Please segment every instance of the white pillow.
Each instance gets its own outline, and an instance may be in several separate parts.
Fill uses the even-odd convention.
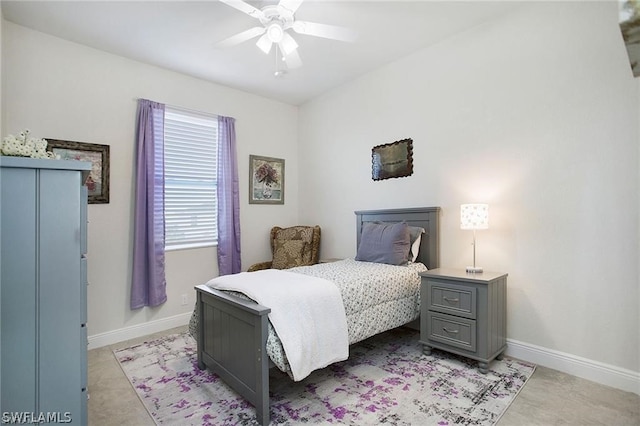
[[[423,228],[415,227],[409,227],[410,233],[410,238],[414,241],[412,241],[409,253],[409,262],[415,262],[417,258],[419,252],[422,234],[426,232]]]

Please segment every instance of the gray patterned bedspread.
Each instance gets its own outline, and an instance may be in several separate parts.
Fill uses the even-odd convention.
[[[412,263],[406,266],[396,266],[345,259],[340,261],[288,269],[288,271],[324,278],[335,283],[342,294],[348,326],[349,344],[358,342],[381,332],[398,327],[417,318],[419,314],[420,274],[428,269],[421,263]],[[269,322],[269,336],[267,342],[267,352],[270,358],[279,369],[291,375],[289,365],[282,344]]]

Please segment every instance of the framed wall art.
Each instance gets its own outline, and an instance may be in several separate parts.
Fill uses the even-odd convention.
[[[372,149],[372,178],[374,181],[392,178],[411,176],[413,172],[413,160],[412,156],[413,150],[412,143],[412,139],[404,139],[395,142],[376,146]]]
[[[623,39],[625,44],[632,73],[634,77],[640,77],[640,9],[638,0],[625,0],[619,2],[619,24]]]
[[[52,152],[64,160],[71,160],[88,161],[92,163],[92,169],[85,183],[88,189],[88,204],[102,204],[109,203],[109,175],[110,171],[109,154],[109,145],[95,144],[46,138],[47,142],[47,150]]]
[[[285,186],[284,187],[285,171],[285,160],[283,159],[250,155],[249,174],[249,204],[284,204]]]

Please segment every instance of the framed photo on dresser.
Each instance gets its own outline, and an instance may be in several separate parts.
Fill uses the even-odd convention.
[[[92,169],[85,183],[88,189],[88,204],[102,204],[109,203],[109,175],[110,171],[109,152],[109,145],[95,144],[80,142],[45,138],[47,141],[47,150],[52,152],[61,159],[66,160],[88,161],[92,163]]]

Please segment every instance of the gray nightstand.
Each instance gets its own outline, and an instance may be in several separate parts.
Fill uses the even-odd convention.
[[[494,272],[468,273],[464,270],[448,269],[434,269],[421,274],[421,302],[420,341],[423,345],[423,352],[429,356],[433,347],[477,360],[480,373],[488,373],[488,363],[497,358],[500,359],[506,347],[506,314],[507,274]]]

